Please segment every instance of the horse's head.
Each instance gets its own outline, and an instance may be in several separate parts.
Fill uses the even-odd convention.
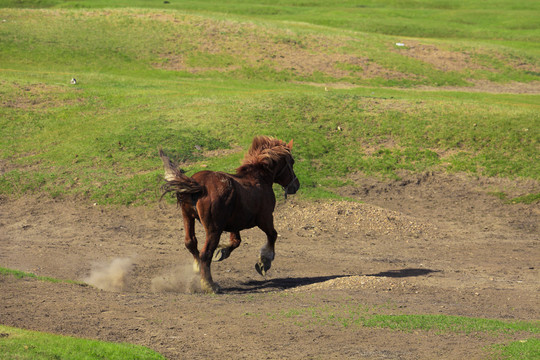
[[[291,153],[293,144],[293,139],[286,146],[289,151],[281,157],[276,167],[276,171],[274,179],[274,182],[282,186],[285,192],[285,199],[288,194],[295,194],[298,190],[300,186],[300,183],[293,170],[294,160]]]
[[[239,172],[244,172],[248,169],[252,169],[254,165],[258,165],[254,169],[261,169],[261,165],[272,178],[273,182],[282,186],[285,191],[285,197],[289,194],[295,194],[300,187],[300,183],[293,170],[294,160],[291,153],[293,145],[292,139],[288,144],[280,140],[266,136],[256,136],[253,140],[252,144],[245,157],[241,167],[236,170]]]

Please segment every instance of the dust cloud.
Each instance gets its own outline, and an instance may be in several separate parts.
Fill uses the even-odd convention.
[[[109,263],[100,263],[94,264],[89,276],[83,281],[102,290],[113,291],[121,291],[126,289],[127,285],[128,275],[134,266],[134,261],[130,258],[115,258]]]
[[[184,292],[186,291],[192,293],[200,292],[199,275],[193,271],[193,267],[190,263],[185,265],[180,265],[172,268],[151,280],[151,290],[154,292]]]

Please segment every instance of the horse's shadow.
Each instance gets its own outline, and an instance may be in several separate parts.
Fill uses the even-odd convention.
[[[375,274],[369,274],[365,276],[384,277],[396,278],[411,277],[424,276],[432,273],[441,272],[441,270],[435,270],[423,268],[405,268],[407,269],[391,270],[382,272]]]
[[[354,275],[330,275],[328,276],[304,277],[297,277],[277,278],[261,280],[252,280],[244,282],[236,286],[224,287],[223,290],[229,292],[244,293],[258,291],[272,291],[285,290],[308,285],[325,282],[331,280],[339,278],[349,277]],[[405,268],[407,269],[390,270],[373,274],[367,274],[364,276],[399,278],[424,276],[433,273],[440,272],[440,270],[436,270],[421,268]]]

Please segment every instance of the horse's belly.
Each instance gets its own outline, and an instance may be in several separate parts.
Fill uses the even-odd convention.
[[[230,223],[226,225],[225,230],[225,231],[230,232],[238,232],[242,230],[249,229],[254,227],[257,225],[254,219],[247,221],[243,221]]]

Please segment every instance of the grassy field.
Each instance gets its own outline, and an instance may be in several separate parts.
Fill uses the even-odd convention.
[[[0,38],[0,166],[0,191],[5,194],[46,193],[56,197],[75,197],[103,204],[141,204],[155,202],[161,172],[156,149],[161,145],[193,172],[204,167],[233,172],[254,135],[266,134],[286,139],[295,138],[298,175],[302,181],[302,197],[334,197],[334,188],[350,182],[347,175],[358,172],[371,176],[397,177],[400,171],[463,171],[480,175],[539,180],[538,142],[540,118],[538,88],[540,57],[537,2],[491,2],[491,6],[477,2],[366,2],[361,7],[349,2],[330,3],[324,2],[180,2],[155,6],[149,2],[126,2],[74,1],[1,1]],[[494,92],[470,92],[481,84]],[[513,94],[496,91],[507,86],[517,89]],[[526,194],[525,199],[535,201],[539,194]]]
[[[146,0],[124,1],[115,0],[111,1],[97,0],[90,1],[58,0],[35,0],[31,1],[3,0],[1,3],[8,7],[85,8],[122,8],[127,7],[175,10],[191,13],[213,14],[222,17],[238,17],[242,19],[252,19],[287,21],[312,24],[338,29],[411,37],[429,38],[492,39],[530,42],[537,41],[539,36],[537,15],[540,7],[537,1],[527,0],[513,3],[505,0],[473,1],[435,1],[431,0],[379,1],[372,0],[356,1],[324,1],[320,0],[280,1],[227,0],[223,1],[192,1],[151,2]]]

